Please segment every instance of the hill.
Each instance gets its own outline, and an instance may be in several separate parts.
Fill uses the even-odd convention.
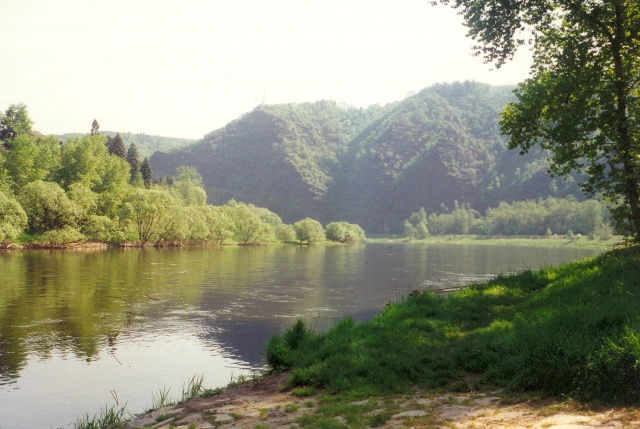
[[[168,152],[191,144],[197,141],[193,139],[189,139],[149,135],[142,133],[119,132],[124,141],[127,149],[131,143],[135,143],[141,157],[150,157],[154,152],[159,151]],[[86,135],[78,133],[67,133],[55,136],[63,142],[70,138],[77,138]],[[117,133],[117,131],[101,131],[100,135],[114,137]]]
[[[373,106],[366,109],[344,106],[332,101],[310,103],[260,106],[188,147],[168,153],[157,152],[149,159],[156,177],[171,176],[179,165],[195,166],[201,175],[211,203],[221,204],[232,198],[265,207],[279,214],[286,223],[310,216],[324,223],[340,219],[359,224],[369,232],[399,231],[402,220],[421,207],[433,211],[451,208],[456,202],[482,210],[499,202],[551,196],[582,195],[573,179],[567,181],[547,176],[546,154],[539,150],[522,157],[506,148],[506,137],[499,133],[498,114],[512,97],[513,87],[498,87],[472,82],[434,85],[406,99],[384,106]]]

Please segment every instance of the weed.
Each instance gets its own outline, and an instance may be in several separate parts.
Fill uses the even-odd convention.
[[[305,397],[312,396],[316,395],[317,392],[315,388],[311,387],[299,387],[301,388],[296,388],[292,390],[291,394],[297,397]]]
[[[187,381],[186,385],[183,385],[182,393],[181,402],[184,402],[188,400],[199,396],[202,392],[204,390],[202,386],[204,381],[204,376],[202,375],[199,376],[195,375]]]
[[[115,429],[124,428],[126,421],[124,414],[125,407],[124,406],[118,410],[113,407],[105,407],[105,409],[98,414],[93,416],[85,415],[85,417],[79,419],[74,425],[74,429]]]
[[[162,414],[156,417],[156,422],[162,422],[170,419],[174,417],[174,414],[168,413],[164,414]]]
[[[390,420],[391,416],[392,415],[387,412],[377,412],[368,417],[368,422],[369,426],[374,427],[378,427],[383,425],[388,421]]]
[[[316,404],[312,401],[305,401],[304,404],[306,407],[310,408],[314,406]]]
[[[227,414],[229,415],[229,416],[236,420],[242,419],[244,416],[240,414],[231,412]]]
[[[297,411],[299,409],[299,405],[295,404],[287,404],[286,406],[285,404],[284,410],[285,412],[290,413]]]
[[[171,404],[171,402],[169,398],[169,394],[170,388],[163,387],[165,388],[159,389],[158,394],[152,393],[152,409],[158,409]]]

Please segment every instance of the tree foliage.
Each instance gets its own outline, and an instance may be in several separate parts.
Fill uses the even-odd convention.
[[[329,240],[344,243],[353,244],[365,240],[365,231],[358,225],[345,222],[331,222],[326,227],[326,238]]]
[[[600,193],[609,201],[616,204],[614,214],[619,228],[640,242],[640,125],[637,119],[640,109],[637,84],[640,73],[640,6],[633,0],[590,1],[560,0],[511,1],[440,0],[460,9],[470,29],[469,34],[480,43],[475,49],[488,60],[499,66],[512,57],[517,47],[529,40],[532,44],[534,62],[531,77],[519,85],[516,94],[518,101],[510,103],[503,114],[501,124],[503,131],[510,135],[509,148],[518,148],[525,154],[536,144],[551,151],[551,171],[565,176],[574,171],[586,172],[587,178],[582,187],[591,194]]]
[[[306,218],[293,224],[294,229],[296,234],[296,237],[300,243],[306,242],[307,244],[311,244],[315,242],[320,242],[325,240],[325,231],[321,224],[316,220],[310,218]]]

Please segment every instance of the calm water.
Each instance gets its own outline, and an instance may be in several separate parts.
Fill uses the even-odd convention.
[[[596,254],[598,250],[546,248],[408,244],[372,244],[353,246],[289,246],[79,251],[0,252],[0,429],[70,427],[80,415],[97,413],[107,405],[125,404],[129,413],[140,413],[151,406],[153,395],[170,388],[170,398],[179,399],[184,383],[194,375],[204,375],[206,388],[224,386],[234,377],[263,366],[263,347],[269,334],[279,331],[301,318],[323,330],[345,315],[364,321],[378,312],[387,302],[399,299],[415,289],[441,288],[485,280],[496,274],[555,264]]]

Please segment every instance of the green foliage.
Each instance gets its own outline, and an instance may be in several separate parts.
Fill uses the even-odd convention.
[[[233,235],[234,239],[244,245],[253,244],[266,239],[271,235],[273,231],[270,225],[263,221],[253,206],[242,203],[238,203],[231,207],[230,213],[233,220]]]
[[[23,187],[17,199],[27,215],[29,229],[33,231],[45,231],[70,227],[75,227],[82,214],[80,207],[69,199],[64,191],[57,183],[51,182],[46,182],[38,180],[30,183]]]
[[[326,226],[326,237],[328,240],[343,243],[356,243],[362,241],[366,238],[364,230],[358,225],[345,222],[332,222]]]
[[[429,233],[427,225],[427,215],[425,209],[421,207],[419,211],[412,213],[408,219],[404,223],[404,227],[403,232],[405,236],[410,239],[416,238],[419,239],[423,239],[427,237]]]
[[[15,198],[0,191],[0,243],[14,242],[20,234],[26,229],[28,220],[25,211]]]
[[[325,241],[325,233],[324,229],[321,224],[317,221],[308,217],[293,224],[294,229],[296,234],[296,237],[300,243],[307,242],[307,244],[311,244],[314,242]]]
[[[299,326],[269,340],[267,352],[274,367],[292,369],[290,381],[294,385],[324,387],[330,392],[365,394],[395,392],[417,384],[427,387],[455,389],[482,386],[489,388],[503,387],[515,391],[539,391],[554,395],[570,395],[577,398],[615,403],[635,403],[640,393],[638,362],[640,358],[640,343],[638,332],[640,325],[640,292],[636,286],[640,273],[640,254],[634,248],[606,253],[598,257],[535,272],[525,271],[519,274],[499,277],[485,284],[478,284],[446,297],[438,297],[429,293],[413,294],[401,303],[387,306],[384,313],[358,325],[348,318],[324,333],[311,333]],[[469,373],[480,374],[480,378],[470,385],[466,377]]]
[[[134,183],[137,177],[140,172],[140,160],[138,150],[135,143],[131,143],[128,150],[127,149],[126,160],[130,166],[130,182]]]
[[[439,1],[460,8],[469,29],[469,35],[481,43],[475,48],[489,61],[501,65],[512,56],[517,48],[528,40],[531,45],[534,63],[531,69],[531,77],[524,81],[515,92],[518,101],[509,103],[502,116],[501,127],[504,133],[510,136],[509,148],[517,148],[526,154],[535,144],[550,151],[550,168],[555,174],[564,175],[577,171],[586,173],[586,180],[580,185],[590,194],[600,194],[614,205],[616,226],[640,242],[640,173],[638,163],[640,151],[640,128],[635,118],[640,107],[635,83],[640,75],[640,57],[635,54],[640,38],[636,29],[640,20],[640,8],[631,1],[585,2],[540,0],[535,2],[510,2],[506,7],[504,1],[492,0],[484,2],[481,9],[474,0]],[[531,34],[528,38],[521,35],[524,28]]]
[[[279,241],[285,243],[293,241],[296,239],[296,235],[295,230],[292,225],[285,224],[281,224],[276,228],[275,233],[275,238]]]
[[[127,150],[125,146],[124,141],[119,132],[113,138],[109,137],[107,138],[106,145],[109,153],[122,159],[125,159],[127,155]]]
[[[55,171],[59,164],[60,160],[60,151],[58,142],[53,138],[37,138],[29,134],[19,134],[13,140],[10,150],[6,150],[6,156],[4,166],[9,177],[12,182],[13,189],[17,190],[24,186],[28,183],[37,180],[51,180]]]
[[[26,105],[22,104],[13,104],[8,107],[4,113],[0,113],[0,141],[4,141],[6,147],[11,147],[13,140],[18,136],[22,134],[31,134],[33,122],[29,117]]]
[[[153,174],[152,169],[147,158],[144,158],[140,166],[140,171],[144,185],[147,189],[149,189],[151,185]]]

